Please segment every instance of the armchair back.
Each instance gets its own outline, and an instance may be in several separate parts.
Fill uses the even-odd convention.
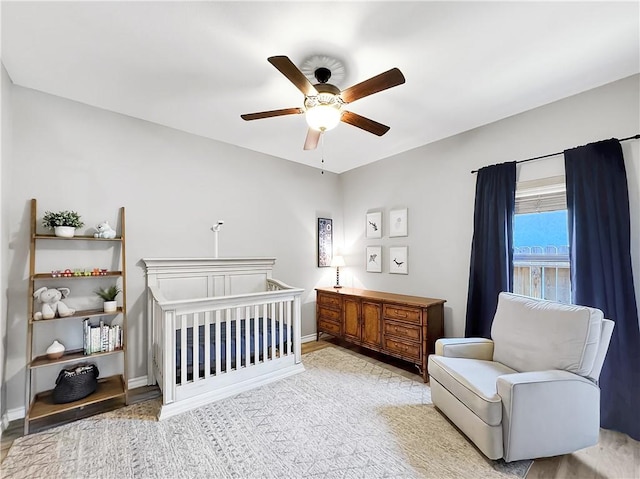
[[[492,325],[491,335],[494,342],[494,360],[520,372],[552,370],[565,370],[596,381],[606,354],[613,324],[604,318],[601,310],[584,306],[572,305],[543,300],[502,292],[499,296],[498,304]]]

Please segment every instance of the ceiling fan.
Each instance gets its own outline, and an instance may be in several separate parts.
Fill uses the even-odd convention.
[[[370,95],[390,88],[405,83],[405,79],[399,68],[394,68],[348,88],[342,91],[328,82],[332,72],[327,68],[321,66],[314,71],[314,75],[318,83],[313,85],[287,56],[272,56],[267,59],[305,95],[304,107],[288,108],[240,115],[246,121],[286,115],[297,114],[306,114],[306,119],[309,127],[304,146],[304,150],[312,150],[316,148],[321,134],[337,126],[340,121],[344,122],[379,136],[383,135],[391,128],[350,111],[343,110],[343,106]]]

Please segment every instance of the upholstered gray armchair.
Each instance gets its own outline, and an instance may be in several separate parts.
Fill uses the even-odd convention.
[[[572,452],[596,444],[599,437],[600,413],[600,390],[597,383],[613,330],[614,322],[604,318],[601,310],[583,306],[569,305],[501,292],[491,331],[492,339],[475,338],[445,339],[437,340],[435,354],[429,357],[428,366],[433,403],[490,459],[503,458],[507,461],[553,456]]]

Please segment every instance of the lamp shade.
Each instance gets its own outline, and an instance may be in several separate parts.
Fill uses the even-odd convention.
[[[345,262],[343,257],[338,255],[337,256],[333,256],[330,266],[333,267],[343,267],[345,266]]]
[[[338,105],[327,105],[321,104],[308,109],[306,112],[305,118],[309,127],[315,130],[322,131],[327,131],[336,127],[340,121],[341,113]]]

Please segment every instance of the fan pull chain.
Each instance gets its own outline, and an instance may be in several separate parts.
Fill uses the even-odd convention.
[[[320,137],[321,145],[321,174],[324,175],[324,133],[321,133]]]

